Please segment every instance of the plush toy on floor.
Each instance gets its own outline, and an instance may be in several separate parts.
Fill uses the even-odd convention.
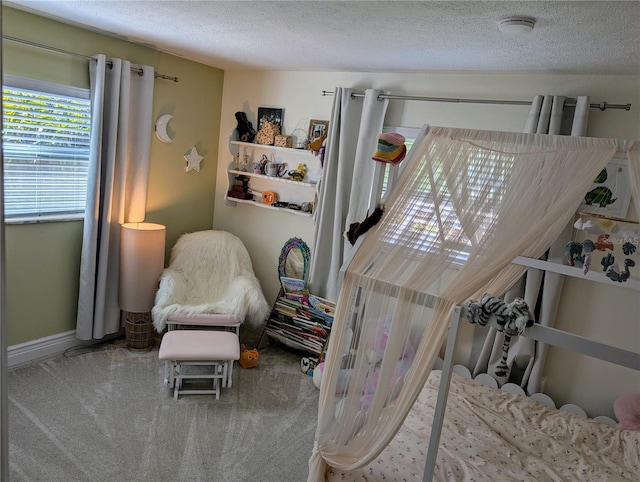
[[[258,363],[259,354],[257,349],[248,350],[244,344],[241,344],[241,351],[239,361],[239,363],[244,369],[256,367]]]
[[[307,374],[305,375],[313,376],[314,370],[316,367],[318,363],[318,359],[317,358],[309,357],[303,357],[301,360],[301,369],[302,373]]]

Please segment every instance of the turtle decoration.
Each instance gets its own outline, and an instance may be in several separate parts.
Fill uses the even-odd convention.
[[[596,183],[600,184],[605,182],[607,180],[608,176],[608,174],[606,168],[603,168],[602,170],[594,180],[593,182]]]
[[[613,194],[611,190],[607,187],[603,186],[598,186],[585,194],[584,200],[587,205],[598,205],[603,208],[615,202],[618,198],[613,198]]]
[[[618,198],[613,198],[613,192],[607,186],[598,186],[584,195],[584,200],[587,205],[598,205],[602,208],[614,203]],[[596,177],[593,182],[597,184],[603,184],[608,178],[608,173],[605,167]]]

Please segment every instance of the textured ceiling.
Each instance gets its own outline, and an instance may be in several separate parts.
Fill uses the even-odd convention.
[[[14,0],[2,2],[7,5],[140,43],[196,61],[223,69],[396,72],[443,72],[486,71],[591,74],[640,74],[640,1],[535,1],[521,2],[499,1],[410,2],[400,1],[125,1],[45,1]],[[497,26],[500,19],[515,15],[531,17],[537,21],[533,32],[517,36],[501,33]]]

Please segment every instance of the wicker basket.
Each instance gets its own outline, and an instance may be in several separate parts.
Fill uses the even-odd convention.
[[[123,312],[125,332],[126,344],[128,348],[134,351],[148,351],[152,349],[154,343],[153,330],[153,325],[150,312],[145,313]]]

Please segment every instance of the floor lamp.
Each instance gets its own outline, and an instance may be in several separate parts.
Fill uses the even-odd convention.
[[[119,299],[119,306],[123,313],[126,341],[128,347],[133,350],[140,351],[146,351],[151,349],[153,345],[153,328],[151,313],[160,277],[164,268],[166,227],[160,224],[144,223],[126,223],[121,225],[120,270]]]

